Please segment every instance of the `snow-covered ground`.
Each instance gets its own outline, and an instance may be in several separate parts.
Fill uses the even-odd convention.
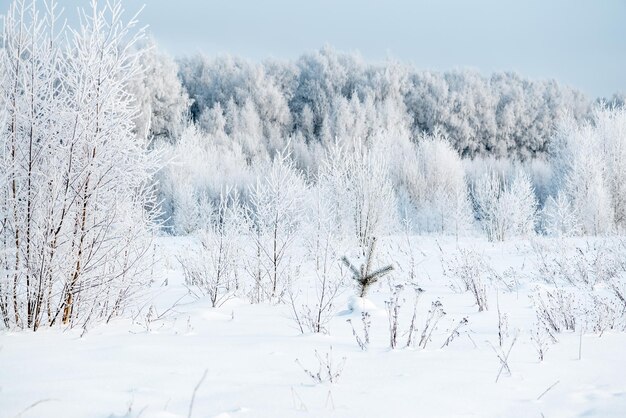
[[[143,417],[371,417],[577,417],[626,417],[626,333],[608,330],[602,333],[560,333],[556,344],[551,344],[542,363],[530,335],[536,319],[530,295],[537,282],[535,257],[529,241],[513,241],[496,245],[477,238],[456,242],[453,238],[413,237],[417,257],[417,284],[425,291],[419,299],[416,322],[418,340],[432,302],[439,299],[446,313],[425,348],[404,346],[414,306],[409,291],[401,308],[398,349],[389,349],[389,324],[384,302],[390,298],[389,280],[397,280],[407,272],[399,268],[390,279],[383,279],[370,291],[367,309],[371,316],[371,342],[364,352],[355,341],[348,318],[362,337],[361,313],[346,309],[355,294],[349,282],[338,298],[336,313],[328,326],[329,334],[301,334],[292,318],[290,305],[249,304],[246,299],[233,299],[213,310],[207,300],[188,297],[177,258],[193,241],[186,238],[159,238],[159,268],[155,270],[155,283],[149,303],[155,306],[154,316],[163,316],[147,324],[144,316],[92,327],[88,331],[47,329],[36,332],[4,332],[0,334],[0,417]],[[509,269],[516,285],[509,291],[488,287],[489,311],[479,312],[471,293],[454,291],[450,278],[443,274],[442,257],[452,257],[460,248],[473,249],[499,273]],[[317,372],[316,350],[322,358],[331,353],[334,371],[344,367],[336,383],[315,383],[302,368]],[[498,309],[509,318],[501,349],[498,334]],[[447,347],[441,348],[453,329],[465,316],[469,321]],[[497,355],[505,356],[513,343],[508,358],[509,373],[504,369],[496,382],[502,364]],[[385,251],[393,259],[393,239]],[[562,241],[547,241],[546,246],[562,246]]]

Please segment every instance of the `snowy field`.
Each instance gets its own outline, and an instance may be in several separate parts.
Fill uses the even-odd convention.
[[[511,71],[523,64],[519,56],[490,75],[486,68],[461,69],[466,59],[476,59],[462,30],[463,56],[454,58],[448,46],[430,48],[461,66],[451,71],[420,69],[441,66],[424,58],[416,68],[406,56],[394,57],[383,41],[350,32],[351,43],[339,43],[354,54],[325,48],[268,57],[252,44],[245,47],[255,58],[240,55],[217,37],[186,34],[193,51],[161,49],[149,27],[129,0],[10,0],[0,10],[0,418],[459,417],[626,417],[626,94],[604,90],[600,98],[560,83],[577,77],[528,78]],[[249,26],[242,9],[254,12],[254,24],[279,16],[270,6],[237,8],[221,14],[176,2],[177,14],[167,14],[169,30],[177,18],[188,26],[189,15],[228,23],[220,35],[229,40]],[[318,29],[351,20],[366,22],[366,8],[379,17],[378,9],[408,16],[405,8],[352,6],[346,19],[321,4],[309,29],[325,39],[331,32]],[[550,27],[544,39],[551,40],[559,18],[573,28],[570,8],[552,7],[554,16],[536,11]],[[464,23],[489,16],[482,7],[447,7],[440,20],[449,21],[455,8]],[[308,25],[285,26],[288,35],[260,43],[275,49],[274,41],[287,39],[292,46],[316,44],[297,41]],[[360,41],[386,48],[384,61],[367,61],[357,52]],[[488,20],[495,31],[489,38],[506,40],[500,7]],[[614,39],[614,11],[599,24]],[[603,63],[595,61],[592,79],[608,79]],[[577,42],[576,57],[590,60],[582,47],[603,42]],[[490,42],[477,48],[507,54]]]
[[[373,286],[366,301],[355,299],[355,287],[347,274],[335,303],[327,334],[300,333],[289,304],[251,304],[244,298],[234,298],[214,309],[206,298],[194,298],[185,286],[179,256],[197,244],[192,238],[159,238],[153,287],[144,308],[135,320],[117,320],[88,329],[5,332],[0,333],[0,417],[145,417],[364,417],[618,417],[626,415],[626,335],[615,322],[599,331],[592,330],[593,323],[607,323],[593,318],[575,330],[558,332],[556,344],[535,335],[537,319],[531,294],[547,283],[541,279],[538,252],[548,247],[556,251],[543,254],[554,262],[556,252],[566,248],[611,248],[618,240],[563,240],[539,238],[492,244],[481,238],[465,239],[458,243],[453,238],[411,237],[411,252],[401,251],[403,238],[385,239],[378,258],[392,262],[397,269]],[[488,309],[479,313],[474,297],[459,286],[459,270],[450,271],[461,247],[492,269],[481,271],[486,284]],[[389,318],[386,307],[396,285],[401,284],[397,348],[391,350]],[[315,350],[324,361],[329,353],[334,382],[316,382],[304,369],[316,374],[320,365]],[[430,313],[438,299],[444,312],[433,331],[420,341]],[[308,277],[306,263],[294,287],[305,295],[315,292]],[[364,341],[362,309],[370,314],[369,345],[361,350],[352,330]],[[414,286],[422,289],[417,305],[413,341],[406,347],[414,306]],[[544,360],[540,362],[538,347],[544,345]],[[591,287],[602,292],[603,283]]]

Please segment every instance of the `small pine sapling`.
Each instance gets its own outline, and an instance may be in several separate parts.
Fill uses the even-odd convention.
[[[353,278],[357,283],[359,297],[364,298],[367,294],[369,288],[381,278],[392,271],[394,269],[392,265],[386,266],[372,272],[372,266],[373,258],[376,246],[376,238],[374,237],[370,240],[370,244],[365,256],[365,262],[361,264],[360,268],[357,268],[344,256],[341,261],[348,267],[352,274]]]

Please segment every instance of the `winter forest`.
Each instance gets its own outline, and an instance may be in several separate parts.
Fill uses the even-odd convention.
[[[234,55],[170,55],[149,36],[135,6],[120,0],[86,2],[76,19],[51,0],[15,0],[2,5],[0,73],[0,417],[89,417],[122,418],[227,417],[616,416],[626,415],[626,382],[623,353],[626,337],[626,90],[607,97],[594,97],[552,79],[527,78],[515,72],[484,73],[473,70],[427,71],[394,59],[376,62],[327,46],[292,59],[251,60]]]

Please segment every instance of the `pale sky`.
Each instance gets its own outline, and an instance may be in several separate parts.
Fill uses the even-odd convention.
[[[626,91],[626,0],[391,0],[220,0],[126,0],[127,11],[136,11],[142,4],[146,4],[141,21],[150,26],[150,32],[164,49],[174,55],[202,52],[211,55],[227,53],[257,60],[268,58],[293,59],[304,53],[329,45],[343,51],[360,53],[366,60],[377,62],[389,57],[398,61],[412,64],[419,69],[444,70],[459,68],[474,68],[486,74],[494,71],[511,70],[532,78],[553,78],[579,89],[592,96],[607,96],[617,91]],[[72,14],[76,5],[87,4],[87,0],[58,0]]]

